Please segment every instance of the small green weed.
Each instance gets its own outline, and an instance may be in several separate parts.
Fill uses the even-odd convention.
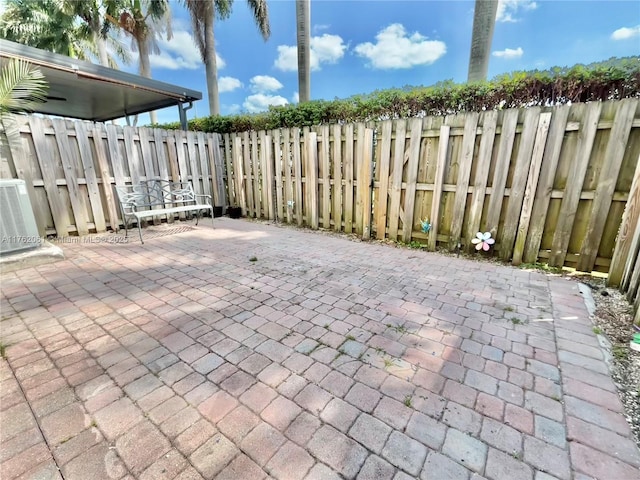
[[[0,357],[4,359],[6,359],[6,350],[7,346],[4,342],[0,342]]]
[[[510,306],[506,306],[505,308],[504,306],[504,311],[507,312],[513,312],[515,310],[514,307]]]
[[[346,338],[347,341],[355,341],[355,337],[352,335],[347,335]]]
[[[625,346],[621,345],[614,345],[612,349],[612,353],[615,358],[619,361],[622,361],[627,360],[629,353],[628,349]]]
[[[255,256],[253,256],[249,258],[249,261],[252,262],[257,262],[258,258]]]
[[[602,329],[600,327],[596,326],[595,325],[592,329],[593,333],[597,335],[598,335],[602,333]]]
[[[559,274],[564,270],[560,267],[552,267],[547,264],[538,262],[533,263],[523,263],[519,265],[520,268],[525,269],[529,269],[540,270],[545,272]]]
[[[395,325],[388,323],[390,324],[386,324],[387,327],[393,330],[397,333],[401,335],[405,334],[408,331],[406,327],[402,325]]]
[[[520,325],[524,323],[522,320],[516,317],[513,317],[509,319],[514,325]]]
[[[410,407],[412,407],[412,395],[406,395],[403,402],[405,406]]]
[[[395,364],[392,359],[386,358],[383,359],[385,369],[390,367],[394,365],[396,365]]]

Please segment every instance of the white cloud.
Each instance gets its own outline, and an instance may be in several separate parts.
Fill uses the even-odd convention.
[[[357,54],[368,59],[374,69],[397,69],[410,68],[417,65],[428,65],[433,63],[446,53],[446,45],[443,41],[431,40],[417,32],[408,36],[403,25],[396,23],[390,25],[379,32],[376,36],[376,44],[368,42],[357,45],[354,50]]]
[[[639,26],[628,28],[630,27],[623,27],[616,30],[612,33],[611,38],[614,40],[624,40],[632,38],[636,36],[640,36],[640,24]]]
[[[317,24],[313,26],[313,32],[316,33],[324,30],[328,30],[330,27],[330,25],[326,24]]]
[[[283,84],[273,77],[265,75],[257,75],[250,79],[250,87],[253,92],[260,93],[264,93],[269,92],[276,91],[283,88]]]
[[[292,99],[292,103],[299,103],[299,92],[297,91],[293,93]]]
[[[199,50],[194,43],[190,33],[186,30],[174,30],[172,40],[167,40],[164,38],[159,39],[157,43],[162,53],[150,55],[150,63],[153,68],[160,68],[172,70],[187,69],[196,69],[203,66]],[[226,62],[216,53],[217,69],[225,68]],[[133,59],[136,63],[138,57],[137,52],[133,52]]]
[[[289,103],[284,97],[276,95],[268,95],[259,93],[257,94],[251,95],[246,98],[243,104],[243,106],[248,112],[253,113],[267,110],[270,105],[285,105]]]
[[[312,71],[316,71],[321,69],[322,64],[335,64],[343,57],[348,47],[340,36],[328,34],[322,34],[324,35],[311,37],[310,44],[310,66]],[[278,57],[274,63],[275,67],[283,71],[297,71],[297,46],[281,45],[277,47],[278,53]]]
[[[224,105],[222,106],[222,110],[226,112],[228,114],[236,114],[240,112],[241,108],[242,107],[238,104],[233,104],[229,105]]]
[[[219,93],[230,92],[239,88],[243,86],[242,82],[238,79],[233,77],[220,77],[218,80],[218,85]]]
[[[499,22],[516,22],[520,20],[516,16],[518,12],[534,10],[539,6],[534,0],[499,0],[497,9],[496,20]]]
[[[519,48],[513,49],[507,48],[501,51],[497,51],[491,52],[493,56],[506,59],[513,59],[522,57],[524,52],[522,48],[518,47]]]

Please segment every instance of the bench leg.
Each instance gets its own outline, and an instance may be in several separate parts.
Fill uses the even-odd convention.
[[[137,223],[139,234],[140,240],[143,245],[144,243],[142,236],[141,223],[139,219]]]

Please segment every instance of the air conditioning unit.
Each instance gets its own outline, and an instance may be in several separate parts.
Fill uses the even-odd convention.
[[[16,252],[39,247],[41,241],[24,180],[11,179],[0,180],[0,255]]]

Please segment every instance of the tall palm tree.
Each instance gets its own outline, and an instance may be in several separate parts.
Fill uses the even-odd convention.
[[[220,115],[220,109],[217,74],[217,67],[215,46],[214,25],[216,16],[220,19],[225,19],[230,16],[233,0],[183,0],[184,4],[190,13],[194,40],[200,52],[205,67],[210,115]],[[270,37],[270,30],[267,4],[266,0],[246,0],[252,12],[256,23],[265,41]]]
[[[498,0],[475,0],[473,29],[469,63],[468,78],[469,82],[486,80],[488,71],[489,60],[498,4]]]
[[[0,19],[0,35],[8,40],[87,61],[97,57],[102,65],[117,68],[116,59],[108,53],[106,46],[109,45],[118,58],[125,63],[129,63],[129,54],[116,39],[102,30],[105,23],[100,21],[98,0],[85,1],[63,0],[6,0],[6,9]]]
[[[132,46],[139,52],[139,72],[142,77],[151,78],[150,53],[160,54],[160,50],[157,41],[158,37],[164,35],[169,40],[172,36],[169,0],[111,0],[107,2],[106,19],[114,25],[123,30],[132,38]],[[151,123],[157,123],[157,116],[156,112],[150,112]]]
[[[97,50],[97,56],[100,64],[107,67],[111,66],[107,49],[106,31],[105,20],[100,10],[104,3],[99,0],[84,0],[80,1],[74,0],[58,0],[63,11],[75,17],[79,18],[90,33]]]
[[[298,68],[299,103],[310,101],[310,0],[296,0],[297,40]]]
[[[5,6],[6,8],[0,19],[0,35],[7,40],[65,55],[83,60],[88,60],[97,53],[96,45],[92,40],[91,34],[85,25],[78,25],[74,15],[66,12],[56,0],[6,0]]]

